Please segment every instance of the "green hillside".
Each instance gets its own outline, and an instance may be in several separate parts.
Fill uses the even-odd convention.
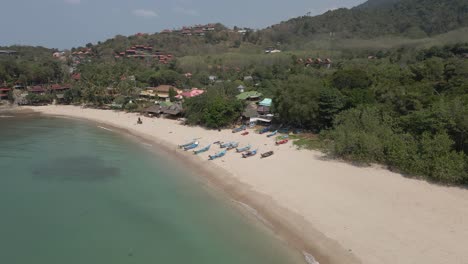
[[[402,0],[396,2],[392,0],[374,0],[352,9],[339,9],[314,17],[304,16],[280,23],[264,30],[259,33],[263,42],[268,41],[272,43],[291,43],[299,41],[307,41],[314,38],[319,34],[329,34],[333,32],[334,38],[359,38],[370,39],[387,35],[414,38],[422,38],[448,32],[459,28],[468,26],[468,2],[464,0]],[[383,5],[384,7],[376,8]]]

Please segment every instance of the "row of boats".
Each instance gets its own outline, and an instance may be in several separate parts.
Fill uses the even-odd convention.
[[[241,153],[243,158],[251,157],[256,155],[259,149],[251,150],[252,146],[250,144],[242,148],[238,148],[240,142],[228,142],[224,143],[219,141],[212,144],[219,144],[220,148],[224,148],[223,150],[213,155],[209,155],[209,159],[212,160],[222,157],[226,154],[228,150],[235,149],[237,153]],[[194,141],[184,144],[178,146],[186,151],[195,149],[199,146],[199,142],[196,140],[192,140]],[[212,143],[202,148],[193,151],[195,155],[205,152],[210,150]],[[262,159],[268,157],[274,154],[274,151],[269,151],[261,154]]]

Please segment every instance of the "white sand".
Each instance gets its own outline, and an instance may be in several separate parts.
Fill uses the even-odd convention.
[[[240,141],[242,146],[251,144],[262,152],[274,150],[276,154],[266,159],[260,159],[258,155],[248,159],[242,159],[238,153],[229,153],[223,158],[213,161],[207,161],[207,156],[220,150],[216,145],[211,150],[195,158],[201,164],[216,164],[231,174],[218,177],[223,181],[239,181],[244,185],[243,190],[238,190],[238,194],[259,193],[264,199],[249,197],[254,207],[262,207],[261,211],[270,217],[288,225],[287,231],[278,234],[296,233],[301,239],[294,238],[298,244],[303,244],[303,250],[309,250],[322,263],[371,263],[426,264],[435,263],[468,264],[468,190],[459,188],[438,186],[421,181],[407,178],[377,167],[361,168],[337,161],[326,161],[318,151],[298,151],[290,144],[274,147],[274,139],[251,132],[247,137],[227,130],[220,132],[178,125],[177,121],[172,120],[142,117],[143,125],[136,125],[137,115],[111,111],[88,109],[71,106],[44,106],[30,108],[41,113],[89,119],[149,136],[156,142],[175,145],[188,141],[195,137],[200,137],[201,147],[216,141]]]

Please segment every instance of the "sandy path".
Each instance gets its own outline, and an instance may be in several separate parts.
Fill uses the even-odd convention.
[[[311,251],[323,263],[395,263],[404,264],[435,263],[468,264],[468,190],[458,188],[438,186],[421,181],[405,178],[399,175],[377,167],[360,168],[340,162],[324,160],[320,152],[308,151],[298,151],[290,143],[282,146],[274,146],[274,140],[250,131],[250,135],[244,137],[239,134],[233,134],[229,131],[210,131],[197,127],[182,126],[173,120],[143,118],[143,125],[136,125],[137,114],[80,108],[71,106],[43,106],[30,109],[48,114],[83,118],[105,123],[149,136],[157,142],[175,145],[188,141],[195,137],[200,137],[201,147],[218,140],[227,141],[240,141],[242,145],[251,144],[262,152],[274,149],[275,155],[269,158],[260,160],[258,156],[248,159],[242,159],[238,154],[230,153],[223,158],[210,162],[206,161],[207,155],[219,151],[217,146],[195,159],[201,164],[213,163],[228,171],[232,180],[238,181],[268,199],[251,200],[258,206],[262,206],[270,216],[280,218],[310,246],[303,249]],[[284,208],[292,214],[277,213],[285,211],[279,210],[275,213],[276,208]]]

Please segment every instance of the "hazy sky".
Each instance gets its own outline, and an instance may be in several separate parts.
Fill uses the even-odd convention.
[[[310,12],[314,15],[340,7],[352,7],[366,0],[208,0],[1,0],[0,7],[0,46],[15,44],[30,45],[40,45],[52,48],[69,48],[110,38],[118,34],[131,35],[140,32],[152,33],[187,25],[215,22],[220,22],[228,26],[244,26],[254,28],[262,28]]]

